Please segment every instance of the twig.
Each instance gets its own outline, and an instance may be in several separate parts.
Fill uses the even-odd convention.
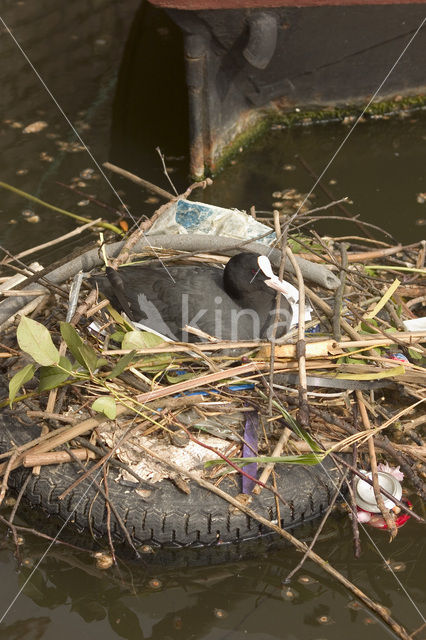
[[[389,339],[393,339],[394,344],[398,344],[401,346],[405,346],[404,342],[401,342],[399,338],[398,331],[391,334],[383,330],[377,323],[377,326],[371,323],[368,319],[364,317],[365,314],[360,313],[356,307],[347,300],[346,304],[348,308],[357,318],[371,329],[376,332],[382,334],[385,338]],[[418,344],[418,348],[425,354],[425,349]]]
[[[92,466],[64,491],[58,496],[59,501],[63,499],[79,484],[93,473],[97,469],[107,463],[116,451],[118,447],[122,445],[135,431],[139,430],[147,425],[147,420],[134,425],[132,424],[125,432],[119,440],[111,449],[111,450],[95,463]],[[127,409],[125,406],[123,409]]]
[[[297,279],[299,291],[299,307],[298,330],[298,340],[296,344],[296,351],[299,367],[299,421],[301,425],[305,427],[309,425],[309,408],[307,396],[306,358],[305,325],[305,290],[303,278],[300,268],[290,248],[287,247],[286,252],[289,257],[295,271]]]
[[[128,179],[134,183],[146,189],[167,200],[171,200],[174,199],[174,195],[171,193],[138,176],[109,162],[103,163],[103,167],[111,171]]]
[[[268,401],[268,415],[272,416],[273,389],[274,383],[274,373],[276,334],[279,319],[281,304],[281,293],[277,291],[275,305],[275,312],[271,338],[270,342],[271,348],[269,365],[269,375],[268,382],[269,386]],[[286,256],[286,252],[288,233],[288,226],[285,224],[281,236],[277,233],[277,238],[281,244],[281,257],[279,271],[279,279],[282,280],[284,275]]]
[[[48,280],[43,276],[41,271],[37,271],[28,266],[22,262],[14,256],[4,247],[0,245],[0,249],[14,261],[18,262],[24,270],[24,271],[9,263],[7,266],[11,269],[20,273],[24,273],[27,277],[28,272],[33,274],[31,280],[37,282],[42,282],[47,289],[52,290],[60,295],[65,298],[68,298],[68,295],[65,289]],[[22,281],[19,285],[27,285],[30,281],[29,277],[25,279],[27,280]],[[26,292],[22,291],[21,295],[25,296]]]
[[[426,627],[426,622],[424,623],[409,636],[411,637],[409,638],[414,639],[416,635]]]
[[[35,529],[23,526],[20,526],[10,523],[7,519],[0,515],[0,521],[9,528],[24,532],[29,533],[47,540],[56,544],[62,545],[74,550],[78,551],[82,551],[86,553],[92,554],[92,550],[88,550],[66,542],[59,539],[55,537],[54,538]]]
[[[374,493],[377,504],[390,531],[391,541],[397,534],[397,529],[394,518],[385,505],[381,494],[377,471],[377,462],[373,439],[369,438],[368,443],[370,464],[372,473]],[[366,410],[361,391],[355,390],[361,416],[365,430],[371,429],[369,418]]]
[[[163,168],[163,172],[170,184],[175,193],[176,196],[178,196],[178,193],[170,177],[166,167],[164,155],[161,151],[160,147],[157,146],[156,149],[157,153],[158,153],[162,163]]]
[[[75,438],[76,442],[80,444],[87,449],[93,453],[97,457],[101,457],[107,453],[108,451],[107,447],[100,443],[99,446],[93,445],[90,441],[83,437],[79,436]],[[139,483],[142,486],[147,484],[146,480],[145,480],[138,474],[127,464],[115,458],[111,458],[109,462],[110,466],[112,466],[116,468],[125,470],[128,474],[134,477]]]
[[[373,436],[375,444],[393,458],[400,466],[404,473],[422,497],[426,496],[426,492],[423,484],[413,471],[407,461],[384,436],[377,435]],[[312,414],[319,417],[326,422],[335,425],[352,435],[360,432],[346,421],[338,417],[323,409],[316,407],[311,404],[310,409]],[[293,397],[287,394],[277,391],[277,396],[289,404],[293,405],[297,404],[297,400]]]
[[[347,485],[350,497],[350,504],[352,515],[351,522],[353,534],[354,557],[358,559],[361,555],[361,546],[356,506],[355,497],[355,474],[352,474],[352,478],[351,481],[347,481]],[[354,444],[352,457],[353,467],[356,468],[357,460],[357,449],[356,444]],[[355,425],[357,422],[358,415],[357,410],[357,406],[354,402],[353,408]]]
[[[72,231],[50,241],[37,246],[26,250],[8,259],[3,259],[0,264],[8,264],[8,262],[27,256],[44,249],[55,245],[76,236],[81,234],[84,231],[98,225],[102,218],[97,219],[89,222],[88,223],[78,227]]]
[[[57,184],[75,193],[76,194],[81,196],[100,207],[105,209],[117,215],[121,215],[121,211],[115,207],[111,206],[104,202],[100,201],[94,196],[82,191],[78,189],[72,185],[66,184],[56,180],[56,184]]]
[[[114,504],[109,499],[106,492],[97,481],[94,477],[91,482],[96,486],[97,491],[101,494],[107,504],[113,513],[129,545],[134,550],[136,557],[140,556],[132,541],[130,535],[121,518]],[[65,493],[65,495],[93,472],[97,468],[101,465],[95,464],[87,471],[85,471],[86,468],[78,458],[74,456],[71,450],[68,450],[71,456],[77,464],[84,472],[69,488],[58,497],[59,501]],[[102,468],[105,473],[106,460]],[[113,554],[114,560],[116,556]]]
[[[341,263],[340,280],[341,283],[336,291],[333,320],[333,334],[336,341],[341,341],[341,312],[346,283],[346,271],[348,263],[347,245],[343,243],[340,246]]]
[[[171,416],[171,420],[186,433],[191,440],[198,445],[206,449],[211,451],[221,458],[238,473],[245,477],[259,486],[272,492],[284,505],[288,506],[288,504],[284,498],[271,486],[264,483],[260,480],[255,478],[244,471],[241,467],[236,464],[228,457],[217,449],[195,438],[183,423],[178,420],[175,416]],[[186,475],[186,470],[184,472]]]
[[[302,213],[297,217],[302,218],[303,218],[317,212],[325,210],[349,201],[348,195],[337,200],[332,201],[326,204],[309,210]],[[352,217],[354,216],[349,216]]]
[[[305,562],[310,552],[313,548],[330,514],[341,491],[341,487],[347,476],[347,471],[342,477],[337,488],[325,513],[317,529],[313,538],[299,563],[290,572],[287,576],[283,581],[284,584],[288,584],[293,576],[299,571]]]
[[[349,263],[360,262],[367,260],[372,260],[392,255],[400,252],[406,249],[410,249],[416,247],[420,243],[413,243],[413,244],[404,246],[402,245],[398,245],[394,247],[379,249],[374,251],[358,252],[349,252],[347,258]],[[306,254],[300,253],[299,256],[314,262],[320,262],[322,257],[311,254],[312,253]]]
[[[355,223],[360,222],[364,227],[373,229],[378,231],[393,240],[393,238],[390,233],[386,232],[385,230],[378,226],[361,220],[359,215],[355,215],[350,217],[334,216],[306,216],[306,214],[299,214],[299,219],[305,219],[308,217],[307,221],[296,226],[298,230],[306,226],[310,225],[314,222],[324,220],[330,221],[332,220],[336,220]],[[372,237],[369,239],[373,242],[378,242]],[[366,242],[369,238],[365,238]]]
[[[12,524],[18,508],[22,498],[24,494],[30,479],[31,479],[31,473],[30,471],[25,479],[21,487],[10,515],[9,518],[9,523]]]
[[[108,541],[112,558],[114,564],[118,564],[117,563],[115,555],[115,551],[112,539],[111,530],[111,505],[109,496],[107,466],[108,465],[104,465],[103,470],[103,479],[105,490],[105,502],[107,513],[107,529]],[[124,525],[120,518],[120,523],[125,529]]]
[[[287,427],[285,427],[282,434],[271,455],[271,457],[277,457],[281,456],[282,451],[284,447],[287,443],[290,436],[293,432]],[[274,468],[275,463],[268,463],[263,470],[259,478],[259,481],[265,484]],[[256,494],[260,494],[261,490],[261,485],[257,484],[253,489],[252,493]]]
[[[85,449],[74,449],[72,450],[68,450],[48,452],[41,454],[33,453],[35,454],[27,454],[24,458],[22,463],[24,467],[44,466],[47,465],[67,463],[75,459],[84,460],[93,459],[97,456],[92,452]]]
[[[104,416],[99,415],[86,420],[73,426],[64,428],[54,433],[51,437],[47,438],[46,437],[37,439],[39,443],[34,446],[30,443],[27,443],[27,453],[43,453],[51,450],[71,440],[77,436],[82,435],[109,420]],[[12,465],[12,469],[16,468],[20,465],[25,454],[24,445],[18,449],[19,452]],[[121,406],[117,406],[117,416],[123,415],[129,411],[128,407]],[[4,463],[0,465],[0,476],[6,471],[6,465]],[[50,434],[45,435],[50,436]]]
[[[298,160],[307,171],[317,182],[320,189],[333,201],[334,197],[330,190],[318,179],[318,177],[302,156],[298,153]],[[357,225],[363,232],[367,237],[375,239],[373,238],[375,237],[371,235],[368,229],[366,229],[364,225],[360,220],[355,220]],[[339,202],[336,206],[344,213],[347,218],[352,219],[353,215]]]
[[[15,451],[11,456],[6,466],[0,489],[0,507],[2,503],[6,494],[7,489],[8,485],[8,481],[10,473],[14,467],[14,464],[19,454]]]

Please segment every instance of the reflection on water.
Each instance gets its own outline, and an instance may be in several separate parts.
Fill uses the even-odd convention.
[[[342,638],[342,628],[368,640],[388,637],[388,632],[369,613],[352,602],[347,592],[310,562],[300,573],[307,579],[283,588],[281,581],[300,558],[293,550],[285,549],[217,567],[157,570],[120,562],[119,570],[99,571],[91,557],[56,546],[47,555],[3,623],[1,638],[54,639],[112,637],[166,639],[285,638]],[[175,135],[165,139],[148,134],[155,113],[149,112],[149,97],[155,81],[155,64],[150,60],[144,76],[137,63],[146,61],[150,44],[137,36],[144,27],[141,13],[137,14],[126,51],[116,95],[116,81],[122,49],[139,2],[44,0],[38,3],[6,2],[4,17],[98,160],[119,159],[124,166],[168,188],[153,147],[160,143],[179,190],[186,186],[186,123],[174,127]],[[1,34],[0,154],[1,179],[58,206],[94,218],[103,215],[115,220],[116,215],[89,202],[84,194],[91,194],[115,208],[117,201],[51,101],[5,32]],[[350,210],[365,219],[387,227],[403,242],[415,241],[425,234],[415,220],[425,218],[426,204],[417,201],[417,194],[426,192],[424,157],[426,114],[419,112],[405,118],[360,124],[324,178],[336,199],[348,195],[354,203]],[[296,156],[300,156],[319,174],[348,130],[341,124],[328,125],[272,132],[241,153],[206,192],[195,196],[225,206],[271,210],[274,192],[292,188],[307,193],[314,182]],[[337,535],[319,544],[318,552],[374,598],[390,608],[396,618],[412,630],[421,624],[417,612],[368,539],[363,539],[363,557],[353,561],[350,526],[344,520]],[[0,204],[1,244],[15,252],[74,229],[74,222],[2,190]],[[385,558],[401,561],[404,570],[397,575],[419,608],[424,604],[422,558],[424,544],[421,527],[411,520],[391,546],[382,532],[370,532]],[[2,569],[0,601],[5,608],[28,576],[29,568],[16,565],[12,541],[4,538],[0,550]],[[155,130],[159,131],[168,108],[180,119],[185,112],[185,98],[173,77],[182,77],[177,58],[162,86],[170,104],[158,117]],[[152,212],[159,202],[151,195],[119,179],[113,180],[135,217]],[[47,544],[28,536],[21,551],[29,564],[38,562]],[[337,222],[318,229],[340,235],[358,235],[358,229],[347,222]],[[169,37],[178,49],[179,43],[168,24],[153,23],[166,44],[162,54],[168,56]],[[23,134],[26,125],[42,121],[48,125],[38,132]],[[40,216],[40,223],[29,223],[21,213],[28,208]],[[71,193],[56,183],[72,181],[83,194]],[[316,189],[314,206],[326,201],[323,193]],[[59,256],[83,241],[79,240],[60,249]],[[43,254],[45,262],[58,254]],[[142,119],[138,105],[147,109]],[[114,103],[113,130],[110,122]]]
[[[316,638],[340,639],[344,628],[351,626],[353,636],[361,634],[365,640],[386,638],[389,634],[380,621],[318,567],[309,561],[288,585],[283,585],[284,578],[301,558],[290,548],[258,554],[255,559],[229,562],[225,565],[195,568],[151,567],[120,561],[117,568],[104,572],[98,569],[92,556],[55,546],[43,561],[4,623],[4,638],[53,638],[59,631],[64,639],[75,637],[76,631],[84,637],[90,628],[90,637],[110,637],[111,632],[129,640],[148,638],[155,640],[187,638],[232,639],[247,638]],[[392,558],[398,571],[395,575],[420,609],[424,606],[422,558],[424,541],[419,525],[412,523],[400,531],[397,539],[390,548],[384,533],[369,529],[373,543],[362,534],[363,556],[357,561],[353,560],[350,526],[346,519],[339,524],[331,522],[326,530],[326,541],[318,542],[316,550],[373,599],[388,607],[394,617],[412,630],[422,624],[419,615],[374,548],[375,543],[386,559]],[[14,594],[4,588],[4,583],[22,584],[29,572],[29,568],[21,567],[16,578],[9,550],[4,548],[0,553],[0,561],[5,562],[1,601],[5,606]],[[21,550],[24,557],[36,563],[47,544],[29,536]],[[71,613],[73,618],[72,629],[62,623]]]
[[[426,205],[417,195],[426,191],[425,153],[426,139],[426,111],[419,111],[403,119],[396,117],[383,121],[366,122],[359,125],[325,174],[322,182],[334,200],[347,196],[354,204],[347,207],[351,214],[382,227],[404,243],[415,242],[425,237],[425,227],[418,224],[426,219]],[[348,132],[348,127],[341,124],[325,124],[312,127],[303,127],[280,131],[273,131],[236,157],[233,164],[217,178],[208,196],[209,200],[222,205],[249,209],[252,204],[258,209],[272,210],[273,202],[272,193],[294,187],[303,194],[309,192],[315,182],[305,165],[312,169],[315,175],[320,175]],[[326,223],[317,223],[315,228],[320,232],[339,236],[348,235],[359,235],[359,229],[355,224],[338,220]],[[331,202],[320,188],[316,188],[313,207]],[[317,215],[345,216],[336,207]]]

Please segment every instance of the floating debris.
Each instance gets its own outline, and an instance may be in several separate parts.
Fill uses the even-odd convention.
[[[385,568],[386,570],[391,572],[398,573],[406,571],[406,564],[402,561],[396,561],[390,560],[385,563]]]
[[[60,151],[71,153],[77,153],[83,151],[85,151],[85,147],[79,143],[74,141],[72,142],[68,142],[57,140],[56,143],[59,148]]]
[[[43,151],[39,155],[41,161],[50,163],[54,161],[54,157]]]
[[[163,585],[162,581],[157,578],[153,578],[148,582],[148,586],[152,589],[157,590],[161,589]]]
[[[314,578],[311,576],[306,575],[302,575],[298,577],[298,582],[305,585],[314,584],[318,583],[318,580]]]
[[[293,589],[289,587],[284,587],[281,591],[281,598],[284,600],[288,601],[292,601],[299,595],[296,590]]]
[[[27,126],[23,129],[23,133],[26,134],[38,133],[44,129],[48,126],[47,122],[43,121],[37,121]]]
[[[227,617],[228,615],[228,613],[223,609],[215,608],[214,611],[214,616],[219,619],[223,619]]]
[[[30,569],[34,567],[34,559],[29,557],[27,557],[23,559],[21,563],[24,568]]]
[[[98,569],[105,570],[109,569],[114,563],[114,561],[113,557],[109,554],[108,554],[100,552],[99,553],[95,553],[94,555],[96,562],[96,566]]]
[[[80,172],[80,177],[86,180],[90,180],[93,176],[95,172],[96,171],[92,168],[87,168]]]

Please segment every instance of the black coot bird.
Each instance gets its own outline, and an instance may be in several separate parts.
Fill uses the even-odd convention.
[[[184,330],[186,324],[219,339],[228,340],[254,340],[270,336],[275,314],[276,290],[281,291],[285,295],[294,295],[294,287],[274,276],[268,258],[252,253],[240,253],[231,258],[224,269],[208,265],[167,265],[167,269],[161,264],[121,266],[117,271],[107,267],[106,274],[93,276],[91,280],[96,283],[101,291],[119,311],[124,311],[130,319],[171,339],[190,342],[200,339]],[[286,297],[281,298],[281,311],[277,335],[285,334],[292,324],[293,310]]]

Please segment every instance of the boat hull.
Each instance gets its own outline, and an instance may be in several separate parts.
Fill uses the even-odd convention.
[[[189,113],[191,173],[199,178],[207,172],[215,173],[223,157],[241,137],[253,130],[266,118],[279,119],[280,114],[299,112],[302,118],[308,112],[331,111],[366,104],[379,88],[375,102],[393,100],[401,102],[403,97],[424,95],[426,83],[425,61],[426,45],[426,29],[421,29],[412,42],[408,44],[424,18],[424,3],[403,2],[364,4],[310,0],[287,1],[263,0],[200,0],[184,3],[180,0],[153,0],[152,4],[162,7],[183,33]],[[393,69],[395,63],[406,46],[406,51]],[[230,6],[241,8],[220,8]]]

